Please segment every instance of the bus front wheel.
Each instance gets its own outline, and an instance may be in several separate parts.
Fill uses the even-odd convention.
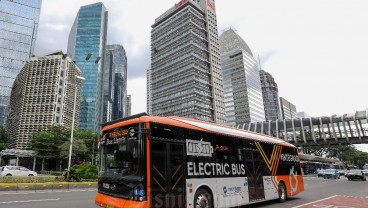
[[[212,197],[212,196],[207,190],[203,189],[199,189],[196,193],[194,199],[194,208],[213,208]]]
[[[279,202],[285,202],[287,198],[287,193],[286,188],[283,182],[280,182],[278,186],[278,187]]]

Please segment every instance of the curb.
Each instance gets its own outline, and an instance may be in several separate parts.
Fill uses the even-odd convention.
[[[97,188],[97,182],[69,182],[71,183],[65,182],[58,182],[54,183],[0,183],[0,191],[12,191],[33,190],[35,191],[40,190],[48,190],[67,189],[78,189],[93,188]]]

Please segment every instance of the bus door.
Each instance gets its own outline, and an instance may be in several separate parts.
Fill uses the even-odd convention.
[[[185,207],[185,174],[184,170],[185,166],[184,163],[184,143],[171,143],[155,141],[152,140],[151,147],[151,207],[179,208]]]
[[[248,179],[248,183],[249,199],[250,202],[254,202],[264,200],[265,198],[263,179],[263,169],[264,164],[262,164],[262,159],[260,153],[258,152],[260,151],[247,149],[248,150],[244,150],[246,166],[246,175]]]

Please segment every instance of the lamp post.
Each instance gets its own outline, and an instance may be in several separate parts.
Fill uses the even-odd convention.
[[[77,89],[75,88],[74,92],[74,96],[72,116],[71,136],[70,139],[69,153],[68,166],[68,181],[69,179],[70,174],[71,160],[72,153],[73,137],[74,131],[75,115],[76,101],[77,93]],[[75,85],[77,81],[77,79],[83,81],[81,80],[85,80],[85,78],[80,76],[75,76],[74,83]]]
[[[72,122],[71,133],[69,150],[68,167],[68,171],[67,178],[69,181],[70,173],[71,161],[72,153],[72,149],[74,129],[75,117],[76,99],[76,93],[77,91],[75,89],[74,100],[73,111],[72,118]],[[91,58],[92,54],[90,53],[88,53],[82,66],[82,68],[83,68],[86,62]],[[77,79],[82,80],[80,81],[87,79],[85,78],[80,76],[76,76],[75,79],[75,84]],[[101,57],[97,57],[95,61],[95,64],[98,64],[99,60],[100,62]],[[93,154],[94,156],[94,146],[93,148]],[[93,163],[93,157],[92,158],[92,165]],[[87,73],[86,73],[87,75],[89,74]]]
[[[72,115],[72,120],[71,133],[70,142],[69,151],[68,166],[67,179],[69,182],[70,172],[71,162],[72,150],[73,138],[74,132],[75,114],[76,102],[77,90],[75,87],[74,96],[73,108]],[[91,58],[92,54],[90,53],[89,52],[86,56],[85,60],[82,66],[84,67],[85,63]],[[80,76],[75,76],[74,79],[74,84],[76,84],[77,79],[82,80],[80,81],[85,80],[85,78]]]

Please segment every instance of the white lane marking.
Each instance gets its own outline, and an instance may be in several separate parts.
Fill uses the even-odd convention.
[[[298,206],[292,207],[295,208],[299,208],[303,206],[311,204],[322,201],[332,198],[339,196],[340,195],[336,195],[329,197],[315,201],[304,204]]]
[[[53,201],[57,201],[61,199],[59,198],[56,199],[45,199],[33,200],[17,201],[16,201],[0,202],[0,204],[6,204],[19,203],[23,203],[34,202],[38,202]]]
[[[48,191],[36,191],[38,192],[30,191],[14,192],[9,192],[1,193],[1,191],[0,190],[0,195],[10,195],[14,194],[18,195],[27,194],[34,194],[51,193],[60,193],[77,192],[82,192],[93,191],[97,191],[97,189],[78,189],[74,190],[58,190],[50,191],[52,190]]]

